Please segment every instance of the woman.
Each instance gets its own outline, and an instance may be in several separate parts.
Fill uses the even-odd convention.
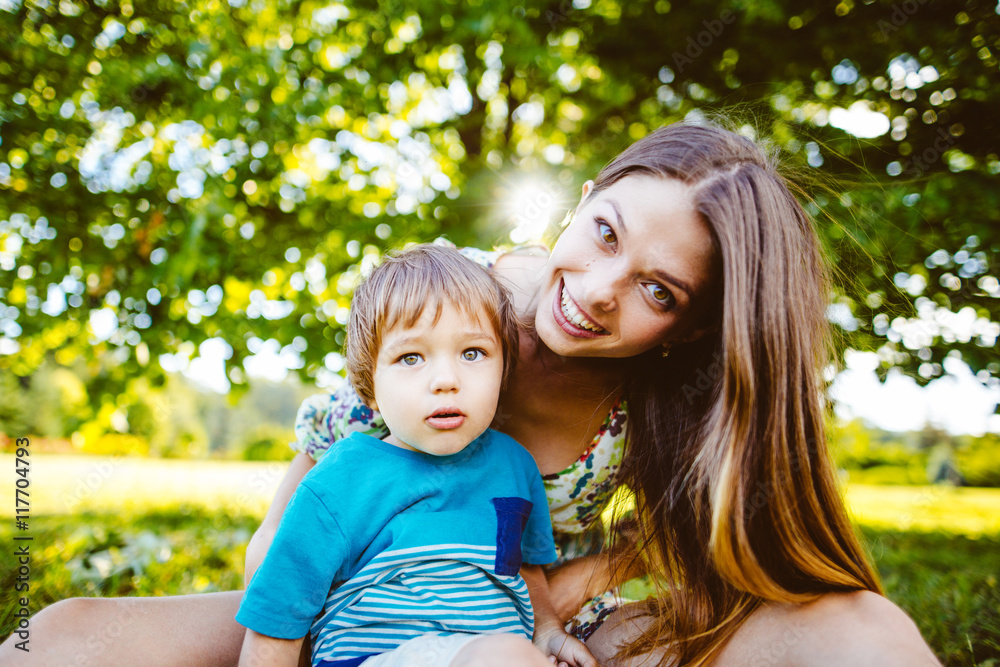
[[[534,326],[522,336],[520,362],[503,396],[496,425],[531,451],[549,484],[550,508],[566,562],[548,573],[555,612],[566,621],[594,601],[572,625],[604,665],[701,664],[938,664],[911,621],[881,595],[881,586],[846,517],[824,441],[821,369],[828,351],[825,312],[828,289],[815,231],[767,155],[750,141],[715,126],[676,124],[659,130],[627,149],[586,185],[574,216],[547,257],[518,253],[499,257],[493,269],[512,285],[520,311]],[[238,654],[243,630],[232,620],[241,594],[237,592],[152,600],[72,600],[55,605],[32,620],[39,660],[80,656],[84,664],[231,664]],[[324,407],[305,406],[297,426],[302,450],[315,454],[332,440],[335,423],[370,429],[373,417],[336,397]],[[291,493],[314,460],[301,452],[295,459],[247,553],[248,577],[260,562]],[[634,521],[615,521],[610,552],[598,555],[603,539],[592,529],[611,492],[623,483],[636,494]],[[659,589],[655,601],[616,608],[603,593],[629,574],[651,571]],[[479,656],[468,664],[513,664],[508,656]],[[118,637],[106,636],[116,621]]]

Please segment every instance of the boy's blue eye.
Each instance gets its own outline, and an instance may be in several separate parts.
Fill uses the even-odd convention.
[[[416,365],[420,361],[421,357],[420,355],[415,353],[405,354],[400,357],[399,361],[405,365],[410,366]]]
[[[478,349],[468,349],[463,352],[462,355],[463,360],[470,361],[475,361],[484,356],[483,351]]]

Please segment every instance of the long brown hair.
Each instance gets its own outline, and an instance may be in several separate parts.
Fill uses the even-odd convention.
[[[825,442],[822,369],[830,357],[830,338],[825,314],[830,292],[824,259],[812,223],[776,167],[776,159],[752,141],[714,125],[680,123],[659,129],[626,150],[600,171],[593,192],[635,173],[679,179],[693,188],[696,209],[710,227],[715,245],[716,265],[710,332],[694,342],[679,346],[665,359],[642,359],[635,363],[626,392],[629,409],[628,439],[622,470],[623,480],[635,494],[639,536],[615,523],[613,555],[624,570],[640,557],[650,561],[657,592],[651,628],[623,651],[626,656],[668,649],[663,663],[706,664],[761,602],[805,602],[831,591],[883,590],[847,516]]]

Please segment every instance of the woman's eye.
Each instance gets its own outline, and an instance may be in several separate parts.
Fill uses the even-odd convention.
[[[657,283],[648,283],[644,285],[651,297],[659,303],[665,305],[671,305],[672,303],[673,297],[671,292],[663,286]]]
[[[416,365],[421,359],[421,355],[414,353],[402,355],[399,359],[400,362],[405,365],[410,366]]]
[[[485,356],[482,350],[478,349],[468,349],[463,352],[462,355],[463,360],[468,361],[475,361]]]
[[[614,244],[617,240],[616,234],[608,224],[602,221],[598,221],[598,231],[603,241],[609,244]]]

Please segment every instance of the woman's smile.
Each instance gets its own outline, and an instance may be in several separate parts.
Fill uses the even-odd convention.
[[[553,313],[558,324],[570,335],[582,338],[593,338],[608,334],[608,331],[593,321],[591,316],[583,311],[569,293],[565,285],[564,281],[560,281],[560,290],[553,305]]]

